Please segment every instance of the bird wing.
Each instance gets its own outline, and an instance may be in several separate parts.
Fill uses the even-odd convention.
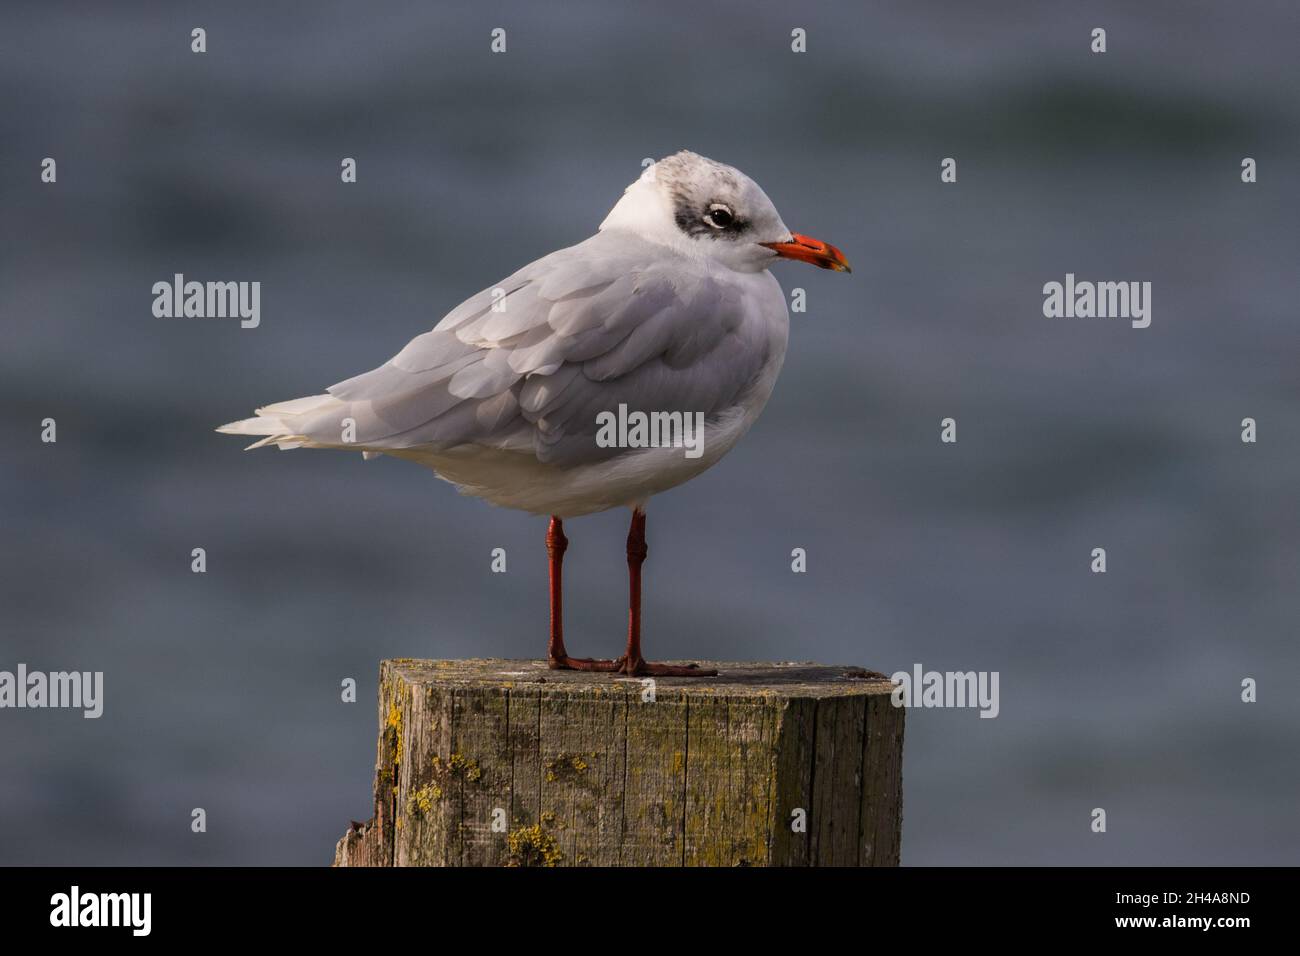
[[[618,455],[622,449],[597,446],[598,414],[626,404],[628,411],[703,412],[707,420],[733,408],[764,366],[770,349],[766,324],[753,320],[752,290],[636,237],[603,232],[584,242],[539,259],[490,288],[472,296],[382,366],[328,388],[336,402],[294,416],[293,431],[309,440],[336,444],[342,417],[355,421],[355,445],[369,449],[446,449],[470,444],[527,453],[541,461],[566,467]]]

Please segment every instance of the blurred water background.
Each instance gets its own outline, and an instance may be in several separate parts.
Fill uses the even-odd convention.
[[[104,670],[106,713],[0,712],[0,863],[326,863],[348,820],[367,817],[374,755],[376,663],[383,657],[540,656],[545,639],[544,521],[467,500],[411,463],[321,452],[249,453],[212,427],[380,364],[462,299],[539,255],[588,236],[648,158],[686,147],[740,167],[762,184],[791,226],[844,248],[853,276],[782,265],[781,284],[808,290],[779,386],[760,424],[717,469],[651,504],[645,628],[652,656],[855,663],[878,669],[999,670],[1002,712],[912,711],[907,720],[904,863],[1296,863],[1300,848],[1297,671],[1300,428],[1296,322],[1300,137],[1300,10],[1293,2],[668,4],[10,3],[0,13],[0,405],[5,467],[0,472],[0,668]],[[625,623],[624,513],[570,522],[568,634],[577,653],[616,655]],[[262,324],[152,317],[152,284],[174,275],[262,282]],[[1065,277],[1153,282],[1153,324],[1043,318],[1041,286]],[[940,444],[939,420],[957,418],[959,443]],[[339,682],[356,677],[360,703],[340,704]],[[58,159],[58,185],[38,182],[44,156]],[[1108,548],[1108,574],[1088,572],[1093,547]],[[944,156],[958,158],[958,184],[938,182]],[[339,183],[343,156],[358,158],[359,182]],[[1259,183],[1241,184],[1241,157],[1258,159]],[[1259,703],[1239,703],[1242,678],[1259,680]],[[1089,832],[1091,808],[1107,808],[1109,833]],[[190,808],[207,809],[208,834],[190,833]],[[489,53],[489,31],[507,28],[508,53]],[[1259,420],[1258,444],[1238,440],[1244,416]],[[791,548],[807,548],[808,574],[790,573]],[[1109,53],[1088,51],[1094,26],[1107,28]],[[509,573],[489,573],[494,547],[508,549]],[[192,27],[207,28],[208,53],[190,53]],[[58,420],[58,444],[38,441],[44,417]],[[208,573],[190,573],[193,547],[207,549]],[[790,52],[792,28],[807,29],[808,53]]]

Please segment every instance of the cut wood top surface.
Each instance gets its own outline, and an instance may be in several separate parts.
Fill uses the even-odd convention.
[[[798,662],[737,662],[695,661],[703,669],[716,669],[720,673],[712,677],[654,677],[656,693],[680,691],[693,695],[758,698],[817,698],[862,695],[888,695],[894,686],[885,675],[859,667]],[[446,686],[451,685],[482,688],[538,687],[575,692],[639,688],[647,678],[613,674],[549,669],[545,661],[488,659],[432,660],[402,658],[382,662],[395,676],[414,685]],[[691,662],[670,661],[677,665]]]

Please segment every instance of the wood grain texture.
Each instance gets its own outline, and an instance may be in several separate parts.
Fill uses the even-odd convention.
[[[381,663],[374,818],[349,830],[336,846],[335,866],[787,866],[898,865],[901,842],[903,709],[892,706],[889,681],[864,669],[810,664],[701,662],[720,671],[718,677],[639,679],[547,669],[543,662],[492,660],[432,661],[401,659]]]

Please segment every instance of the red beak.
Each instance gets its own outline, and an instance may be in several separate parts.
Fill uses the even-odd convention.
[[[769,243],[761,243],[782,257],[809,263],[828,269],[848,273],[852,270],[839,249],[822,241],[797,233],[793,233],[789,242]]]

